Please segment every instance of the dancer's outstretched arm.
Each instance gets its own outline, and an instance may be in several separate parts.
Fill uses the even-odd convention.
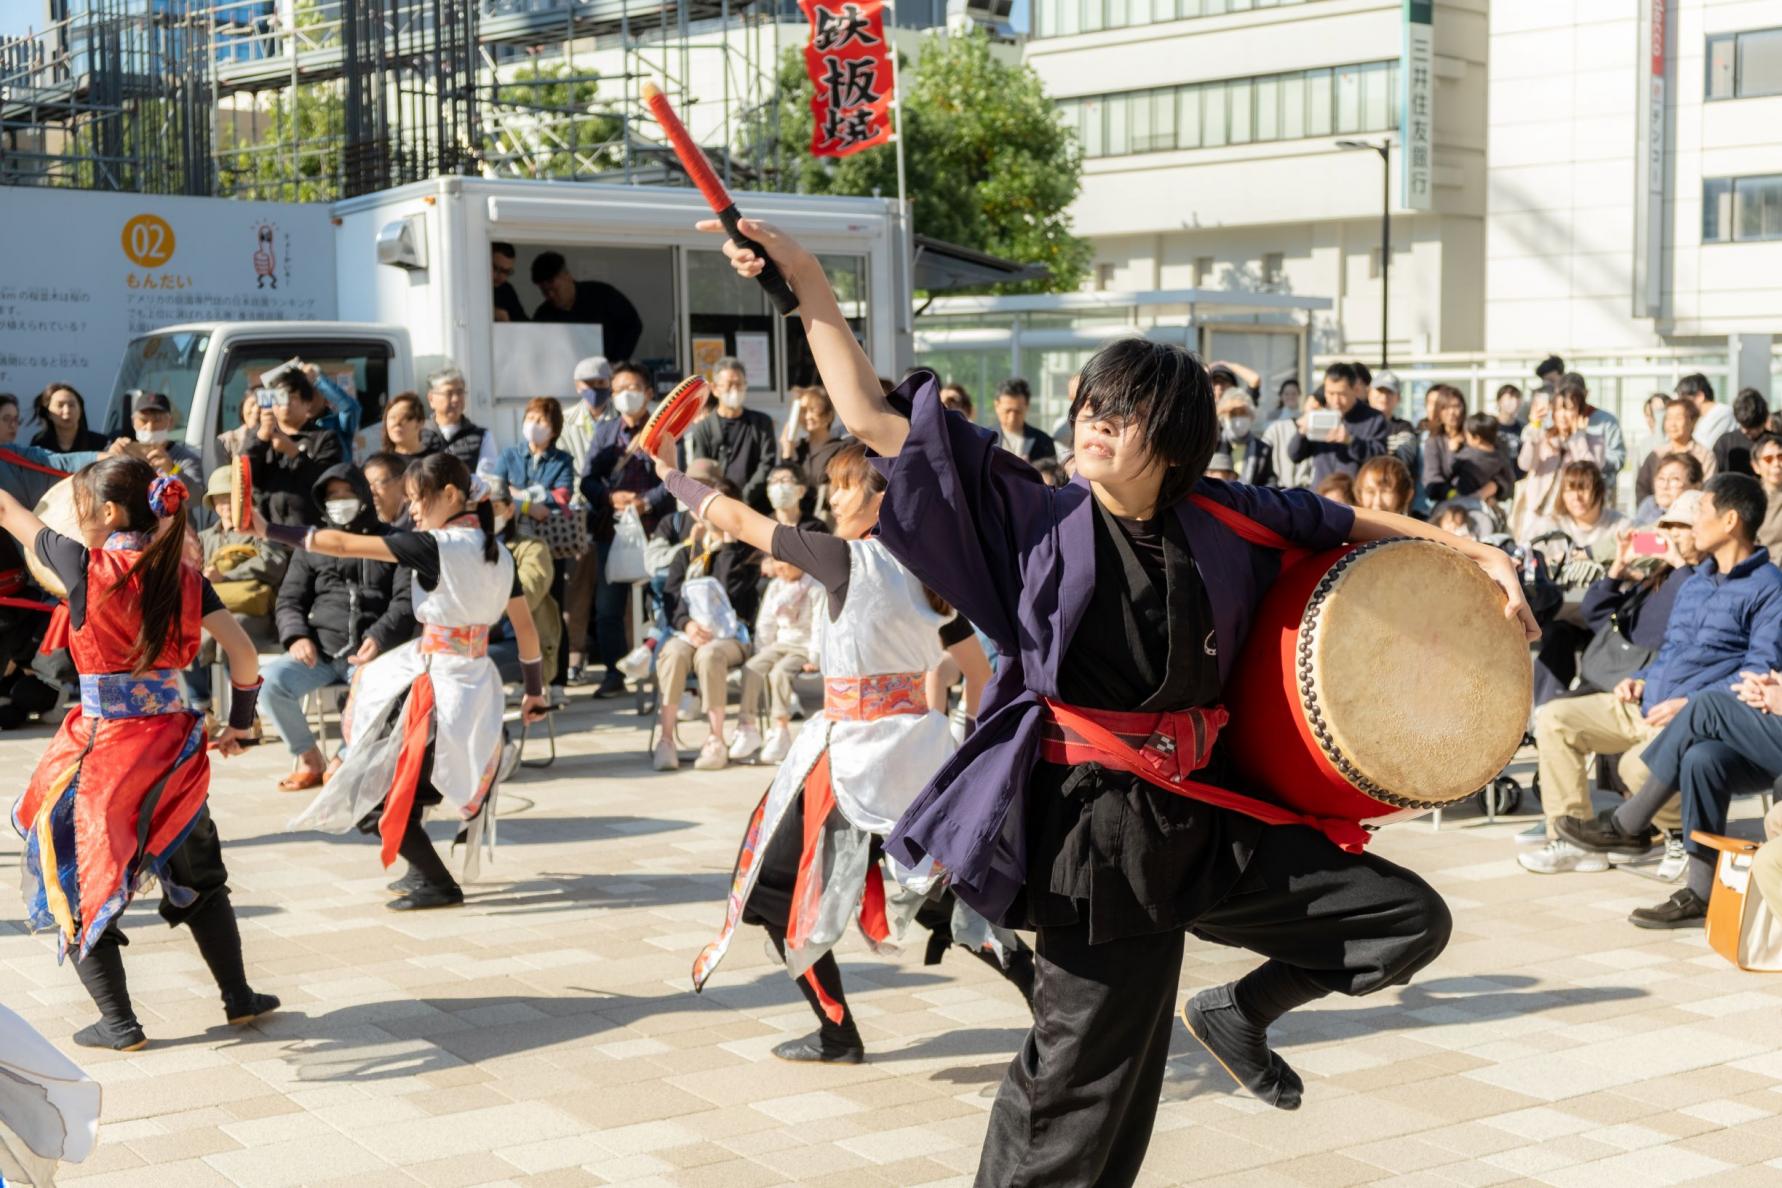
[[[817,259],[787,233],[768,223],[745,219],[739,224],[743,233],[763,246],[796,294],[807,340],[826,390],[843,425],[877,454],[888,457],[898,454],[908,433],[908,421],[894,411],[882,393],[877,371],[858,342]],[[726,239],[722,248],[741,277],[754,278],[765,265],[755,253]],[[717,219],[700,221],[698,230],[724,235],[725,229]]]
[[[45,526],[32,510],[27,508],[9,493],[0,488],[0,527],[13,537],[26,551],[34,547],[37,536]]]
[[[688,508],[696,518],[726,534],[742,541],[771,556],[777,521],[760,513],[742,501],[714,492],[701,498],[702,506]],[[658,476],[665,484],[670,483],[670,476],[679,474],[676,462],[676,439],[668,434],[661,434],[653,458]],[[696,487],[704,486],[681,475],[674,485],[692,483]]]

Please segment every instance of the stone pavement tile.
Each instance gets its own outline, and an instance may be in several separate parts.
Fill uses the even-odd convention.
[[[1208,1178],[1233,1174],[1274,1162],[1280,1153],[1221,1132],[1204,1128],[1191,1128],[1154,1137],[1147,1151],[1146,1162],[1147,1170],[1169,1176]],[[967,1168],[975,1168],[978,1152],[973,1150]]]
[[[528,1174],[597,1163],[615,1153],[603,1142],[598,1133],[586,1132],[517,1145],[502,1145],[495,1147],[493,1153],[502,1161]]]
[[[403,1170],[412,1177],[430,1188],[463,1188],[518,1174],[514,1166],[492,1154],[485,1152],[471,1152],[462,1155],[420,1162],[406,1166]]]
[[[1409,1173],[1454,1162],[1454,1152],[1425,1142],[1414,1136],[1402,1136],[1396,1138],[1371,1142],[1342,1149],[1340,1153],[1372,1164],[1375,1168],[1394,1173]]]
[[[521,1188],[585,1188],[603,1183],[600,1177],[582,1168],[567,1168],[517,1177],[512,1181]]]
[[[778,1174],[761,1165],[745,1159],[734,1159],[723,1162],[716,1162],[679,1170],[671,1176],[671,1182],[690,1188],[763,1188],[783,1182]],[[861,1180],[855,1179],[851,1182],[858,1184]]]
[[[750,1150],[747,1145],[739,1144],[739,1153],[790,1180],[798,1181],[808,1177],[862,1169],[876,1169],[880,1172],[897,1164],[876,1164],[864,1156],[834,1145],[810,1144],[773,1151]],[[936,1164],[947,1176],[953,1172],[944,1165]]]
[[[317,1136],[206,1156],[204,1162],[242,1188],[287,1188],[291,1186],[312,1184],[331,1178],[369,1176],[387,1169],[386,1163],[371,1151],[346,1136]]]
[[[569,1114],[544,1103],[515,1103],[493,1107],[405,1121],[385,1127],[356,1132],[356,1137],[385,1161],[401,1166],[442,1157],[487,1150],[496,1135],[509,1146],[581,1133],[584,1127]]]
[[[151,1173],[139,1167],[84,1176],[77,1180],[69,1174],[79,1165],[63,1165],[57,1177],[79,1183],[87,1188],[140,1188],[147,1183],[189,1188],[230,1188],[234,1183],[197,1158],[179,1158],[160,1163]]]
[[[1267,1170],[1284,1176],[1298,1183],[1316,1188],[1337,1188],[1374,1181],[1379,1178],[1379,1169],[1371,1164],[1337,1153],[1319,1153],[1271,1164]]]
[[[1541,1180],[1558,1188],[1640,1188],[1681,1183],[1727,1169],[1732,1165],[1677,1147],[1662,1147],[1638,1152],[1625,1153],[1601,1160],[1545,1173]]]
[[[256,1077],[236,1067],[223,1067],[171,1074],[148,1081],[131,1081],[106,1088],[105,1109],[107,1118],[120,1120],[149,1117],[212,1105],[227,1107],[259,1099],[267,1095],[268,1086]],[[266,1103],[267,1110],[285,1109],[282,1103]]]
[[[1681,1139],[1676,1146],[1715,1158],[1736,1166],[1759,1163],[1782,1158],[1782,1119],[1771,1117],[1751,1121]]]
[[[399,1169],[386,1168],[372,1173],[358,1173],[305,1183],[305,1188],[415,1188],[421,1182]]]
[[[665,1119],[673,1119],[709,1110],[714,1102],[659,1079],[627,1085],[624,1090],[583,1097],[555,1104],[575,1117],[597,1127],[616,1127]]]
[[[482,1083],[427,1090],[407,1095],[408,1102],[428,1115],[454,1114],[472,1110],[493,1108],[510,1103],[510,1099],[486,1082]]]
[[[1686,1107],[1676,1112],[1720,1126],[1733,1126],[1773,1114],[1777,1110],[1763,1109],[1751,1104],[1746,1104],[1730,1099],[1715,1099]],[[1777,1108],[1782,1110],[1782,1102],[1777,1102]]]

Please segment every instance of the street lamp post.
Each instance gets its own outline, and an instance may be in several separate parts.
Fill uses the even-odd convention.
[[[1381,319],[1381,370],[1388,368],[1389,287],[1391,231],[1390,139],[1376,142],[1346,139],[1336,141],[1337,148],[1345,150],[1366,150],[1376,152],[1382,161],[1382,242],[1381,265],[1382,296]]]

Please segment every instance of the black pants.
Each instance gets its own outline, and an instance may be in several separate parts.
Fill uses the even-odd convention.
[[[1167,1059],[1184,948],[1181,930],[1134,936],[1090,946],[1086,923],[1038,930],[1034,1027],[1007,1071],[992,1112],[976,1180],[977,1185],[1127,1185],[1137,1178],[1150,1137]],[[1442,951],[1451,932],[1451,918],[1441,898],[1416,875],[1372,854],[1348,855],[1307,827],[1273,827],[1266,830],[1234,890],[1195,922],[1192,931],[1201,938],[1258,953],[1296,967],[1325,990],[1358,996],[1405,981]]]

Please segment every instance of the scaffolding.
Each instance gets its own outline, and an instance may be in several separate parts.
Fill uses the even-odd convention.
[[[746,186],[767,176],[779,49],[778,23],[792,7],[788,0],[144,0],[80,0],[79,10],[41,30],[0,42],[0,184],[315,201],[362,194],[441,174],[680,183],[681,177],[640,99],[641,82],[652,79],[684,110],[697,98],[696,121],[728,181]],[[703,94],[692,88],[693,70],[701,70]]]

